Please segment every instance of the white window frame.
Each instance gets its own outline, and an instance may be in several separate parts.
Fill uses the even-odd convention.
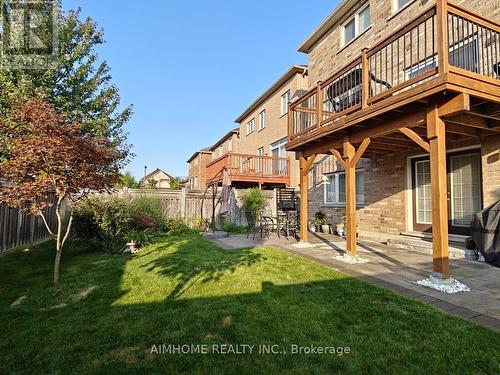
[[[288,113],[288,108],[290,101],[291,96],[290,91],[290,89],[283,94],[281,96],[281,116],[282,116]]]
[[[266,111],[264,108],[259,114],[259,130],[263,130],[266,126]]]
[[[400,10],[404,9],[408,6],[416,0],[407,0],[407,2],[403,5],[400,8],[399,4],[399,0],[392,0],[392,7],[393,13],[399,12]]]
[[[336,172],[324,174],[324,205],[333,205],[346,206],[346,201],[340,201],[339,197],[340,193],[339,186],[340,175],[345,175],[345,171]],[[327,181],[329,177],[333,177],[334,191],[334,197],[333,201],[328,201],[328,191],[327,193],[328,185],[328,181]],[[356,205],[361,206],[365,204],[365,195],[356,194]],[[362,173],[364,177],[364,171],[363,169],[356,169],[356,173]],[[363,182],[365,181],[363,177]],[[357,178],[357,183],[359,180]],[[363,190],[364,192],[364,185]]]
[[[364,32],[370,28],[372,24],[371,13],[371,9],[370,12],[370,23],[364,30],[360,31],[359,26],[360,28],[359,21],[359,15],[369,7],[370,7],[370,3],[369,1],[364,5],[351,17],[343,24],[341,29],[342,39],[342,46],[346,46],[351,43],[355,40]],[[345,30],[346,26],[354,19],[354,36],[352,40],[346,41],[346,35]]]
[[[251,120],[247,122],[247,135],[251,134],[252,133],[255,131],[255,118],[252,118]]]

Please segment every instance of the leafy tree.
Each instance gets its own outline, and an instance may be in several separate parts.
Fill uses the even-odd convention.
[[[148,179],[150,180],[145,181],[143,185],[144,188],[156,188],[158,183],[157,181],[153,179]]]
[[[82,21],[80,8],[66,13],[58,11],[57,21],[58,27],[58,53],[52,68],[45,70],[0,70],[0,117],[9,117],[13,108],[21,101],[34,98],[44,98],[58,113],[64,113],[65,119],[68,123],[76,122],[82,125],[82,130],[92,137],[107,137],[126,157],[130,152],[130,147],[127,143],[123,127],[132,114],[131,106],[121,109],[118,89],[112,82],[110,68],[105,61],[100,62],[95,49],[104,43],[103,32],[90,17]],[[0,159],[8,156],[5,150],[0,149]],[[5,134],[0,134],[0,138],[5,138]]]
[[[125,155],[106,137],[90,136],[85,126],[76,122],[68,122],[67,117],[56,112],[51,105],[41,100],[30,100],[15,108],[10,119],[1,119],[0,130],[9,137],[9,158],[0,163],[0,177],[10,183],[0,185],[0,203],[15,207],[19,207],[41,217],[48,231],[56,239],[56,252],[54,270],[54,290],[59,289],[61,251],[69,235],[73,219],[73,206],[76,202],[85,198],[92,192],[105,191],[117,181],[119,168],[123,165]],[[55,228],[50,227],[42,210],[54,204],[52,194],[56,197],[55,209],[57,220]],[[65,221],[65,213],[69,210],[69,220]],[[68,208],[64,208],[66,201],[72,202]]]
[[[184,182],[181,178],[177,177],[173,177],[170,181],[170,189],[174,190],[178,190],[182,188],[184,183]]]
[[[139,185],[135,178],[130,171],[126,172],[120,176],[120,180],[119,181],[116,185],[118,187],[122,187],[137,188],[140,186]]]

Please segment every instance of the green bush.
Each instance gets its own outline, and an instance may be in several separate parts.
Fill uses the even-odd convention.
[[[162,201],[159,197],[143,195],[141,195],[134,198],[131,202],[131,208],[133,213],[135,224],[138,229],[154,229],[162,231],[166,231],[166,222],[164,206]]]
[[[173,235],[180,235],[188,233],[192,231],[186,223],[181,217],[176,217],[174,218],[168,218],[166,221],[166,225],[168,234]]]
[[[75,208],[74,215],[74,230],[78,239],[88,245],[91,250],[96,251],[111,251],[118,250],[126,244],[128,232],[134,228],[134,218],[128,201],[122,198],[116,197],[101,199],[95,197],[81,203]]]
[[[223,231],[230,233],[240,234],[245,233],[247,232],[248,228],[247,226],[239,225],[229,221],[223,223],[222,228]]]
[[[132,199],[128,199],[121,197],[100,198],[94,197],[77,205],[74,212],[74,233],[79,240],[93,251],[104,251],[108,252],[117,251],[124,247],[128,241],[135,241],[139,246],[147,243],[156,233],[167,232],[172,235],[180,235],[193,231],[182,218],[166,218],[164,204],[160,198],[152,196],[141,195]],[[192,222],[193,230],[198,230],[197,226],[201,226],[201,223]]]
[[[255,220],[259,216],[266,203],[266,199],[264,195],[260,189],[256,188],[252,188],[247,190],[245,194],[242,198],[247,212],[251,214]]]

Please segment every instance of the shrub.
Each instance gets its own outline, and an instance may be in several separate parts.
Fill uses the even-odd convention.
[[[178,217],[174,218],[168,218],[166,221],[167,230],[168,234],[173,235],[180,235],[185,234],[190,232],[191,230],[189,227],[182,218]]]
[[[106,199],[92,198],[76,206],[74,214],[75,233],[79,239],[87,244],[94,251],[110,251],[117,250],[127,243],[127,235],[134,225],[134,220],[129,202],[123,198],[115,197]]]
[[[136,225],[140,229],[147,229],[166,230],[166,225],[163,201],[158,197],[144,195],[140,195],[131,200],[131,207]]]
[[[266,203],[266,199],[264,195],[260,189],[256,188],[248,189],[243,197],[243,201],[247,212],[251,214],[253,218],[257,218],[264,207]]]
[[[238,234],[245,233],[247,232],[248,228],[247,226],[239,225],[229,221],[225,221],[222,226],[222,230],[229,233],[234,233]]]

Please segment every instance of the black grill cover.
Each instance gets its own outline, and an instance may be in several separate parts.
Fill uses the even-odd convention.
[[[500,267],[500,200],[476,214],[472,220],[470,228],[472,237],[476,246],[484,257],[487,263]]]

